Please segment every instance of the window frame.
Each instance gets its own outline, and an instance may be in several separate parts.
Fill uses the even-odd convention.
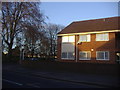
[[[62,55],[64,53],[69,54],[66,52],[62,52],[61,55],[61,59],[65,59],[67,58],[63,58]],[[68,56],[68,55],[67,54],[67,56]]]
[[[74,58],[68,58],[68,53],[72,53],[76,54],[73,52],[62,52],[61,55],[61,59],[71,60],[75,60],[75,56],[74,54]],[[62,58],[62,53],[67,53],[67,58]]]
[[[80,51],[79,54],[79,60],[91,60],[91,51]],[[80,53],[83,53],[81,52],[88,54],[89,52],[90,56],[89,58],[85,57],[87,58],[85,59],[80,58]],[[87,56],[88,56],[88,55],[87,54]]]
[[[71,35],[67,36],[62,36],[62,43],[73,43],[75,42],[75,35]],[[70,42],[70,37],[73,36],[74,37],[74,41],[72,41]],[[63,42],[63,38],[66,37],[68,38],[67,41]]]
[[[96,41],[104,41],[109,41],[109,33],[97,33],[96,36]],[[103,39],[105,40],[101,39],[103,40],[98,39],[100,40],[98,40],[97,35],[101,35],[100,34],[102,35],[105,34],[103,35],[107,34],[108,38],[107,36],[107,40]]]
[[[110,58],[110,52],[108,51],[96,51],[96,60],[103,60],[108,61]],[[104,52],[104,59],[98,59],[98,53],[100,52]],[[108,54],[108,59],[105,59],[105,52],[109,53]]]
[[[79,42],[91,42],[91,34],[82,34],[80,35],[79,36]],[[81,36],[86,36],[86,41],[81,41]],[[89,40],[88,38],[89,36]]]
[[[68,36],[62,36],[62,43],[65,43],[68,42],[69,40],[68,40]],[[65,37],[67,38],[67,41],[65,41],[66,40]],[[64,38],[64,39],[63,38]],[[65,40],[64,40],[65,39]]]

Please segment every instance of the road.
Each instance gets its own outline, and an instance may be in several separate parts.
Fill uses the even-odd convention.
[[[2,76],[2,86],[3,84],[2,88],[4,89],[5,88],[98,88],[98,86],[85,85],[85,84],[76,83],[64,81],[54,80],[55,79],[50,79],[39,77],[33,76],[28,74],[16,73],[17,72],[4,71],[2,74],[3,78]]]

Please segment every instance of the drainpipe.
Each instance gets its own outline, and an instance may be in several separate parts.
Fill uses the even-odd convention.
[[[76,63],[77,61],[77,49],[78,51],[77,47],[78,49],[77,45],[78,41],[77,43],[77,34],[76,36],[76,44],[75,42],[76,46]]]
[[[76,63],[77,61],[77,43],[76,45]]]

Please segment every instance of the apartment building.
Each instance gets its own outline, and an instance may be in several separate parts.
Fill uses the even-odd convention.
[[[110,18],[105,18],[90,20],[81,21],[73,22],[62,30],[62,31],[58,33],[58,40],[57,49],[58,47],[57,59],[58,61],[67,62],[73,62],[90,63],[104,63],[115,64],[120,62],[120,32],[119,21],[120,17],[108,17]]]

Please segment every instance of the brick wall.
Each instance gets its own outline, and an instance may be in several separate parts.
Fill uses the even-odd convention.
[[[86,63],[104,63],[115,64],[116,62],[115,63],[116,58],[115,54],[116,50],[115,43],[115,33],[109,33],[109,41],[98,41],[94,40],[96,39],[96,34],[91,34],[91,42],[82,42],[82,44],[78,45],[77,43],[77,47],[75,45],[75,51],[76,51],[76,48],[77,50],[77,52],[75,52],[75,59],[75,60],[63,60],[63,59],[61,60],[61,43],[62,39],[60,35],[58,38],[58,55],[57,53],[58,57],[58,60],[63,62],[76,62],[76,55],[77,53],[77,62]],[[103,61],[105,60],[96,60],[96,51],[109,51],[109,60]],[[91,60],[79,60],[79,51],[91,51]],[[78,42],[79,36],[79,35],[76,35],[75,42],[75,44],[77,40]],[[93,49],[93,51],[90,50]]]
[[[61,47],[62,37],[60,36],[58,36],[57,43],[57,60],[60,60],[61,58]]]

